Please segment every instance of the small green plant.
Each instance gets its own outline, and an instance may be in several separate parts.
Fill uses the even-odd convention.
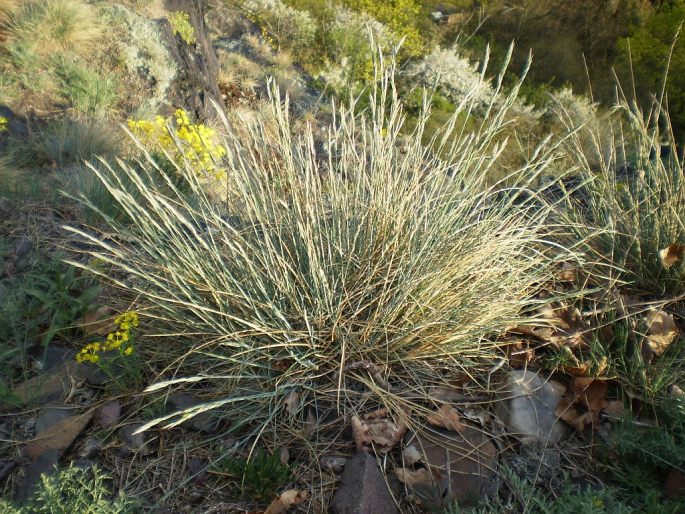
[[[168,14],[168,19],[172,27],[174,34],[179,36],[186,44],[191,45],[196,44],[196,38],[194,29],[190,22],[189,14],[183,11],[175,11]]]
[[[292,473],[289,467],[281,463],[278,454],[271,454],[258,450],[249,459],[245,459],[227,456],[220,460],[214,465],[216,471],[230,475],[240,480],[242,496],[257,500],[266,500],[277,494],[292,477]]]
[[[139,502],[127,496],[122,492],[115,496],[112,495],[105,484],[109,476],[97,468],[86,470],[70,467],[51,475],[42,475],[42,481],[27,501],[22,506],[16,506],[5,500],[0,499],[0,511],[4,514],[33,514],[37,513],[64,514],[133,514],[141,512],[142,507]]]
[[[0,343],[5,339],[15,341],[18,347],[38,339],[46,347],[56,336],[71,329],[75,321],[81,318],[92,306],[100,291],[99,286],[94,283],[91,277],[70,266],[64,264],[58,256],[41,262],[32,263],[21,281],[12,281],[13,286],[9,292],[0,298]]]
[[[566,476],[562,490],[550,494],[525,479],[518,477],[511,469],[503,468],[502,472],[506,485],[497,497],[488,500],[477,507],[465,508],[456,504],[445,510],[443,514],[492,514],[511,513],[544,514],[575,514],[579,513],[600,514],[639,514],[647,512],[651,514],[676,514],[681,511],[679,501],[664,501],[656,489],[645,491],[634,491],[630,495],[624,490],[609,486],[604,487],[588,485],[582,486],[574,484],[570,477]]]
[[[97,155],[106,158],[115,155],[119,149],[120,141],[115,137],[114,132],[109,125],[101,120],[76,118],[63,118],[44,125],[34,126],[30,137],[14,139],[8,151],[8,156],[17,167],[28,168],[44,166],[57,167],[61,168],[76,164],[81,164],[83,160],[93,160]]]
[[[0,133],[5,132],[8,130],[9,121],[6,117],[0,116]]]

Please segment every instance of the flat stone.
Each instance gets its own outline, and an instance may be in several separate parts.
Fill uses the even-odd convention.
[[[499,481],[496,471],[498,452],[490,437],[481,430],[465,424],[463,429],[458,432],[426,427],[417,433],[408,433],[405,437],[405,455],[409,448],[418,459],[417,463],[430,472],[419,475],[427,478],[408,485],[420,500],[423,507],[431,511],[442,511],[455,501],[459,501],[461,505],[473,505],[487,498],[496,495],[499,487]]]
[[[44,404],[48,402],[65,399],[71,388],[72,381],[81,379],[82,375],[77,363],[74,361],[67,361],[20,384],[12,390],[12,396],[15,401],[14,405],[7,402],[0,404],[0,408],[6,408],[19,405],[24,406],[30,404]]]
[[[139,424],[132,424],[122,427],[119,432],[121,440],[132,449],[138,449],[142,448],[145,444],[145,433],[134,433],[143,425]]]
[[[194,416],[181,424],[180,426],[193,431],[207,433],[213,433],[217,431],[221,420],[213,412],[204,412]],[[167,404],[171,411],[182,411],[203,404],[204,401],[185,394],[175,394],[168,397]]]
[[[375,457],[365,452],[359,452],[346,462],[341,484],[336,493],[331,506],[333,514],[398,514],[399,510],[389,490],[386,482],[380,471]]]
[[[46,428],[41,432],[32,440],[27,443],[23,453],[35,462],[43,453],[54,450],[58,451],[60,455],[71,446],[76,438],[90,421],[92,417],[92,413],[86,413],[81,415],[74,415],[63,418]]]
[[[554,413],[563,395],[565,388],[561,383],[553,380],[546,380],[537,373],[527,370],[513,370],[508,373],[504,386],[497,394],[496,411],[499,418],[513,435],[518,437],[525,442],[534,442],[557,443],[567,436],[570,430]]]
[[[117,399],[103,404],[97,411],[95,415],[95,420],[100,426],[105,427],[116,423],[119,419],[121,412],[121,404]]]
[[[37,435],[43,434],[52,427],[63,420],[73,415],[73,411],[74,409],[65,405],[56,405],[52,406],[47,406],[40,410],[36,418],[36,422],[35,427]]]
[[[53,474],[56,470],[55,466],[58,464],[61,453],[58,449],[53,449],[43,453],[25,467],[24,477],[19,485],[16,498],[19,503],[24,502],[31,494],[35,489],[36,485],[40,483],[42,474],[49,475]]]

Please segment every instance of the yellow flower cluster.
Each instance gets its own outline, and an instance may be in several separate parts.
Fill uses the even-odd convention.
[[[4,132],[8,130],[8,126],[9,122],[8,119],[2,116],[0,116],[0,133]]]
[[[226,153],[225,147],[215,143],[216,132],[212,129],[203,124],[193,124],[184,110],[178,108],[172,118],[166,119],[161,116],[157,116],[152,120],[129,120],[128,125],[133,134],[138,137],[142,144],[154,151],[163,151],[178,160],[185,159],[196,172],[211,174],[220,179],[224,177],[225,171],[215,165]],[[175,141],[179,142],[180,146]]]
[[[196,43],[196,39],[194,29],[190,22],[189,14],[182,11],[176,11],[169,14],[168,18],[173,30],[174,35],[178,34],[185,43],[189,45]]]
[[[108,334],[105,342],[96,342],[88,344],[80,350],[75,359],[80,363],[87,362],[97,363],[100,359],[100,353],[115,350],[119,350],[121,354],[127,356],[133,354],[133,347],[131,341],[131,330],[139,326],[139,321],[137,313],[133,311],[128,311],[115,318],[115,322],[118,326],[118,329]]]

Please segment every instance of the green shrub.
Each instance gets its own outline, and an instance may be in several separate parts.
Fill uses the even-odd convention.
[[[140,169],[123,163],[105,173],[92,169],[133,221],[129,227],[102,213],[107,230],[127,234],[131,247],[110,246],[102,241],[92,255],[110,263],[130,277],[125,283],[116,281],[117,272],[105,277],[141,299],[173,338],[165,348],[164,359],[183,355],[177,375],[208,381],[218,400],[154,422],[178,423],[201,410],[222,407],[236,428],[242,425],[272,426],[282,424],[303,438],[309,402],[347,414],[355,407],[355,392],[344,387],[348,380],[361,380],[374,394],[374,398],[396,412],[409,401],[393,391],[414,391],[422,397],[427,378],[440,383],[440,369],[476,369],[496,355],[498,345],[491,336],[520,318],[530,296],[548,279],[554,257],[567,251],[546,246],[545,206],[534,209],[512,187],[507,194],[482,187],[489,168],[496,167],[501,147],[495,142],[504,121],[501,111],[470,132],[451,134],[460,112],[433,139],[433,147],[446,155],[443,160],[421,145],[427,112],[407,139],[398,136],[405,119],[393,82],[394,68],[390,68],[372,94],[367,111],[359,112],[355,105],[339,109],[328,132],[329,156],[318,155],[310,129],[294,136],[285,105],[273,93],[272,124],[257,123],[225,128],[227,186],[222,202],[213,202],[200,184],[198,173],[184,162],[175,163],[188,186],[180,191],[169,176],[164,189],[150,188],[149,176],[162,172],[152,158]],[[534,176],[549,164],[550,154],[542,149],[520,174]],[[381,381],[347,367],[362,362],[377,365],[385,379]],[[284,398],[294,391],[302,400],[285,415]],[[501,101],[505,109],[513,103],[515,92]],[[120,176],[132,181],[132,189],[125,188]],[[98,209],[85,198],[84,205]],[[388,392],[384,380],[394,385]]]
[[[23,506],[15,506],[4,500],[0,499],[0,511],[7,514],[130,514],[141,512],[139,503],[121,493],[113,499],[104,482],[110,477],[96,468],[87,470],[71,467],[50,476],[42,475],[42,482]]]
[[[249,459],[245,459],[227,456],[216,462],[213,466],[218,472],[229,475],[241,481],[240,488],[242,496],[251,500],[264,501],[273,497],[275,491],[280,491],[292,477],[292,473],[288,466],[282,464],[278,454],[268,454],[258,450]]]
[[[173,33],[179,35],[180,37],[186,44],[191,45],[195,43],[196,41],[194,29],[190,23],[188,13],[181,11],[176,11],[168,14],[168,19],[173,29]]]

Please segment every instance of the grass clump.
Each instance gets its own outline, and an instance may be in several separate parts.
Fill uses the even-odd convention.
[[[563,488],[552,495],[544,492],[527,480],[519,477],[512,471],[506,468],[502,472],[509,490],[509,494],[503,493],[493,499],[489,499],[478,507],[466,508],[455,505],[445,510],[444,514],[491,514],[524,512],[534,514],[574,514],[579,512],[595,514],[635,514],[647,512],[655,514],[675,514],[680,511],[681,505],[675,501],[663,501],[656,490],[651,490],[643,496],[628,497],[623,490],[613,487],[599,487],[588,484],[584,485],[574,484],[570,477],[566,477]]]
[[[42,475],[42,481],[26,503],[20,506],[15,506],[4,500],[0,499],[0,511],[7,514],[31,514],[35,513],[68,514],[78,513],[89,514],[132,514],[142,511],[139,503],[121,493],[113,498],[105,483],[109,477],[104,473],[96,468],[89,470],[71,467],[49,476]]]
[[[434,148],[444,151],[444,161],[421,145],[426,113],[408,139],[399,136],[405,118],[394,88],[394,67],[380,76],[366,110],[359,113],[355,105],[338,108],[326,135],[328,154],[317,153],[311,125],[294,136],[286,104],[272,102],[273,125],[246,122],[239,137],[225,124],[227,190],[222,202],[211,201],[200,185],[201,178],[187,160],[175,164],[186,185],[180,189],[151,157],[137,167],[121,162],[116,169],[93,170],[133,222],[127,226],[101,212],[106,229],[125,233],[134,246],[115,245],[91,238],[101,248],[91,254],[126,272],[131,279],[114,283],[140,297],[174,341],[165,347],[165,358],[180,357],[176,378],[206,382],[218,395],[217,401],[160,419],[172,425],[200,411],[219,408],[238,426],[264,427],[285,424],[281,435],[305,436],[307,419],[325,411],[349,417],[369,390],[373,399],[401,416],[408,401],[405,392],[427,398],[426,387],[447,382],[458,367],[471,372],[497,354],[498,344],[488,336],[519,320],[529,298],[550,275],[554,254],[569,254],[546,243],[545,209],[527,204],[513,187],[506,193],[482,185],[488,169],[496,166],[503,147],[495,142],[503,123],[501,113],[495,113],[472,132],[460,131],[457,113],[444,130],[433,135]],[[550,155],[543,151],[523,169],[533,176],[549,162]],[[149,177],[160,172],[166,183],[154,188]],[[84,197],[83,203],[97,211],[97,206]],[[512,95],[502,100],[505,106],[513,103]],[[133,187],[124,189],[122,180],[130,180]],[[294,393],[299,401],[283,402]]]
[[[685,204],[685,180],[681,161],[670,151],[676,146],[666,114],[658,108],[646,115],[626,101],[617,106],[613,119],[613,133],[608,135],[593,130],[588,132],[569,125],[576,132],[570,152],[580,168],[579,178],[586,184],[574,195],[570,195],[570,213],[577,225],[606,227],[610,229],[600,234],[593,242],[591,251],[614,270],[614,277],[635,293],[662,296],[675,296],[685,292],[685,261],[681,259],[669,266],[664,265],[659,253],[671,245],[682,245],[685,241],[685,226],[682,215]]]
[[[91,5],[81,0],[30,0],[22,2],[14,11],[8,24],[9,28],[8,35],[9,42],[20,41],[28,43],[33,51],[41,55],[49,54],[57,50],[68,50],[91,45],[102,34],[102,29],[98,19],[97,10]]]

